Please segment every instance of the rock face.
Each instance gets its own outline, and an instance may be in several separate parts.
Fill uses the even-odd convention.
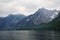
[[[26,27],[26,29],[30,28],[34,28],[35,26],[39,25],[50,22],[51,21],[57,17],[59,12],[58,10],[49,10],[44,8],[40,8],[42,9],[36,10],[38,11],[33,14],[26,17],[27,16],[21,15],[11,15],[13,14],[6,16],[8,17],[2,18],[0,18],[0,28],[3,29],[15,29],[13,30],[18,29],[25,29]]]
[[[18,22],[17,27],[20,28],[30,28],[34,26],[42,24],[47,23],[53,20],[53,18],[50,16],[54,15],[55,17],[54,18],[58,15],[58,12],[57,10],[49,10],[44,8],[40,8],[42,9],[36,10],[38,11],[33,14],[29,16],[22,20],[23,21]],[[57,12],[57,15],[54,14],[56,14]]]
[[[22,14],[16,15],[11,14],[6,17],[0,17],[0,30],[8,29],[15,28],[16,24],[20,21],[26,17],[27,16],[21,15]]]
[[[38,10],[35,14],[37,14],[37,16],[35,16],[34,20],[33,18],[33,23],[37,25],[41,24],[42,23],[47,23],[53,20],[51,16],[53,15],[56,16],[58,15],[54,15],[57,13],[58,14],[57,10],[49,10],[42,8]],[[55,18],[55,17],[54,16],[54,18]]]
[[[26,17],[26,16],[20,14],[14,15],[11,14],[7,16],[5,20],[8,25],[10,26],[15,25],[20,21]]]

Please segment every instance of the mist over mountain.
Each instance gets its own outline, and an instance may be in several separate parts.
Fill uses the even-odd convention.
[[[0,18],[0,30],[10,30],[23,29],[27,29],[36,27],[36,26],[45,24],[50,22],[55,19],[58,15],[60,11],[55,9],[53,10],[49,10],[44,8],[40,8],[42,9],[38,9],[34,14],[28,16],[22,15],[21,14],[13,15],[11,14],[6,17],[2,18]]]

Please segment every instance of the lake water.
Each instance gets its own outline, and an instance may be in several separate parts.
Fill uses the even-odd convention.
[[[36,31],[32,30],[22,30],[18,31],[0,31],[0,40],[60,40],[60,32],[58,31],[38,31],[34,30]]]

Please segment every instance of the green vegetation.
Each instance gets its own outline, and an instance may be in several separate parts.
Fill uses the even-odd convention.
[[[50,22],[49,23],[38,26],[35,28],[33,29],[38,30],[60,30],[60,15],[57,15],[59,16]]]
[[[57,17],[50,22],[48,23],[43,23],[39,25],[33,25],[35,24],[31,21],[25,25],[21,26],[23,27],[19,27],[15,30],[60,30],[60,15],[59,13],[58,17]]]

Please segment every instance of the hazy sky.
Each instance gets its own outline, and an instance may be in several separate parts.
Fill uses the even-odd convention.
[[[0,0],[0,16],[6,16],[10,14],[21,14],[28,15],[33,13],[40,8],[45,7],[43,8],[54,9],[60,9],[60,0]]]

